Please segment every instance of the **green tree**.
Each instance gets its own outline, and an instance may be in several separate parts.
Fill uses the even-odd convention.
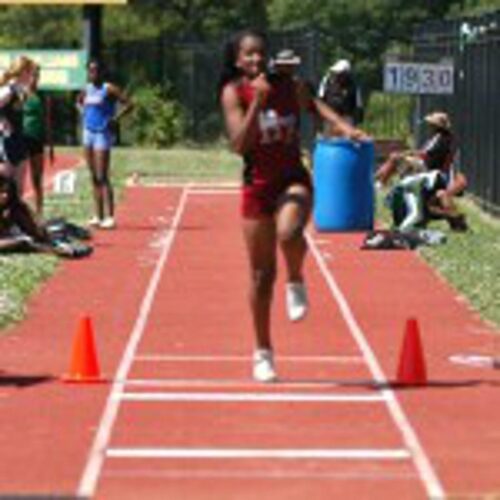
[[[248,0],[241,2],[230,0],[172,0],[168,1],[148,0],[131,0],[127,8],[119,7],[109,7],[105,10],[111,14],[105,16],[105,32],[107,41],[155,37],[161,34],[175,35],[180,38],[206,39],[248,25],[258,26],[263,28],[267,27],[267,12],[265,0]]]
[[[318,27],[323,33],[321,47],[325,69],[338,57],[347,57],[353,62],[366,87],[375,87],[380,85],[382,60],[388,49],[394,46],[404,47],[409,45],[416,25],[428,19],[444,17],[452,7],[460,5],[462,0],[442,0],[438,1],[424,0],[415,0],[411,2],[404,0],[342,0],[320,3],[314,0],[272,0],[268,6],[269,23],[272,28],[298,28],[308,26]]]
[[[5,48],[67,48],[80,47],[82,43],[81,9],[76,7],[46,6],[13,6],[0,8],[0,24],[2,28],[0,32],[0,47]]]

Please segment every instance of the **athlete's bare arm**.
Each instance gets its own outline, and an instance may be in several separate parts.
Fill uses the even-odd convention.
[[[257,120],[259,111],[264,103],[270,88],[267,80],[263,74],[252,81],[252,85],[255,89],[255,97],[246,111],[242,107],[236,91],[235,85],[231,83],[225,86],[222,93],[221,100],[226,128],[233,151],[241,155],[245,154],[253,146],[257,133]]]
[[[121,104],[120,109],[117,113],[113,119],[113,121],[117,122],[124,116],[129,113],[133,109],[134,105],[132,101],[128,95],[122,89],[117,86],[113,84],[108,84],[108,91],[109,95],[113,97],[117,101]]]

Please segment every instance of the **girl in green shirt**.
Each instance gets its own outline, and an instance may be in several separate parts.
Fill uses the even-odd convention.
[[[44,199],[43,186],[44,160],[45,128],[45,122],[44,103],[38,91],[39,71],[38,66],[30,86],[28,96],[24,102],[23,111],[23,133],[28,156],[28,161],[33,189],[35,194],[35,202],[36,212],[38,216],[42,216]]]

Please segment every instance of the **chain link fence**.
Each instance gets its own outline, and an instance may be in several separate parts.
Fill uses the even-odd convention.
[[[469,191],[480,203],[484,208],[498,215],[500,211],[500,103],[498,84],[500,80],[500,11],[478,17],[426,23],[420,26],[415,34],[414,41],[415,57],[420,60],[435,61],[448,58],[454,61],[455,71],[454,94],[450,96],[428,95],[419,96],[417,103],[417,111],[419,120],[432,110],[444,110],[450,114],[457,136],[459,147],[458,166],[465,173],[469,180]]]
[[[156,39],[118,43],[105,49],[103,58],[113,79],[125,87],[135,87],[143,85],[157,85],[163,88],[176,100],[180,103],[185,112],[187,138],[196,141],[207,141],[219,137],[223,132],[222,122],[218,103],[216,101],[216,87],[221,67],[224,39],[212,41],[197,41],[173,39],[167,36]],[[302,58],[298,74],[315,83],[319,80],[320,56],[318,37],[314,31],[303,30],[268,33],[270,55],[284,48],[292,49]],[[312,124],[306,119],[303,125],[303,133],[310,139],[312,132]]]

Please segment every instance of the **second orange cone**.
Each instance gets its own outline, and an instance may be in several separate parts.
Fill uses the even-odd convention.
[[[90,317],[87,314],[80,319],[74,340],[73,345],[70,363],[69,373],[63,377],[63,381],[69,383],[95,383],[104,381],[100,374],[99,365],[94,338],[92,322]]]
[[[427,382],[427,371],[418,324],[416,318],[409,318],[406,323],[405,334],[401,351],[397,375],[397,383],[403,385],[425,385]]]

